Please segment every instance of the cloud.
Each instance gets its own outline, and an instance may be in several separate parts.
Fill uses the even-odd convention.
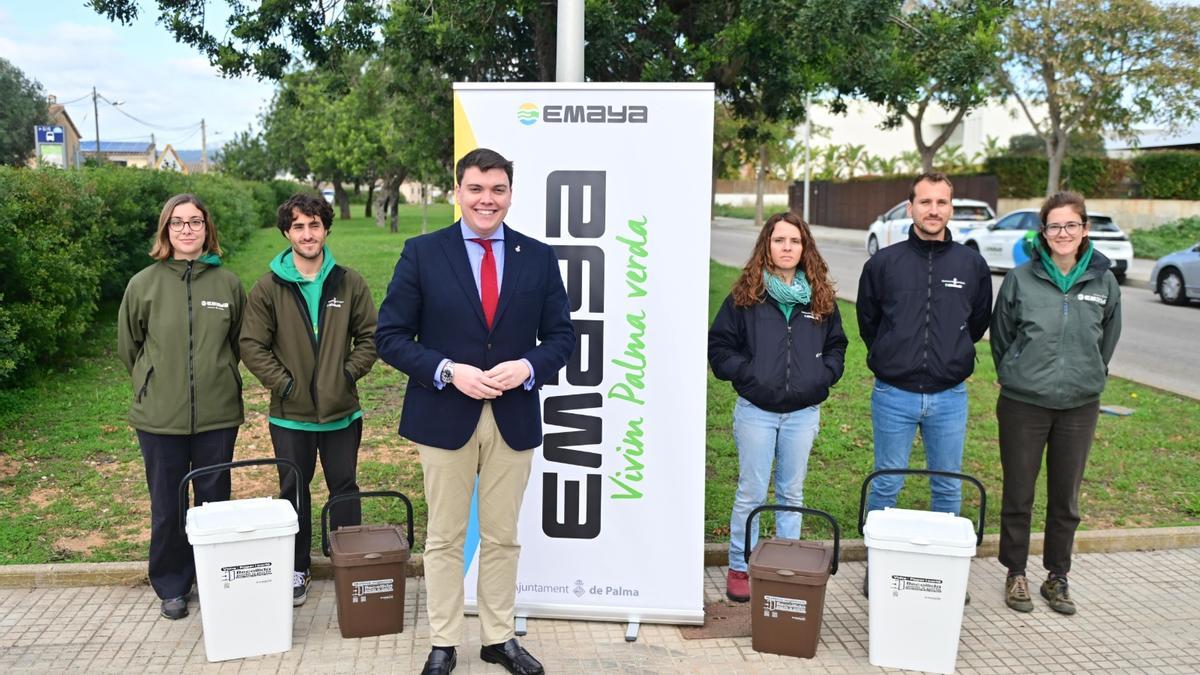
[[[251,79],[222,79],[204,58],[189,47],[175,43],[161,26],[115,26],[96,16],[94,25],[85,13],[79,21],[68,21],[44,26],[35,20],[0,22],[0,56],[9,59],[33,79],[39,80],[46,92],[64,102],[84,97],[66,108],[87,139],[92,137],[92,86],[108,100],[125,102],[118,110],[99,102],[99,115],[102,138],[149,138],[152,133],[160,149],[170,142],[177,148],[199,148],[200,138],[196,130],[202,117],[207,122],[210,146],[251,125],[270,97],[274,86]],[[126,117],[123,112],[153,125],[146,126]]]

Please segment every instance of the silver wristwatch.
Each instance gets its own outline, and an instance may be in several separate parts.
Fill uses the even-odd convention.
[[[441,371],[441,379],[444,384],[451,384],[453,379],[454,369],[455,362],[449,361],[443,368]]]

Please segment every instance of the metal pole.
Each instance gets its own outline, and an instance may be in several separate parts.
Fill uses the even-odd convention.
[[[201,124],[202,146],[201,169],[201,173],[207,173],[208,171],[207,143],[206,142],[206,126],[205,121],[202,117]]]
[[[556,72],[556,82],[584,82],[584,0],[558,0]]]
[[[811,94],[806,94],[805,103],[805,117],[804,132],[805,158],[804,162],[805,168],[803,210],[803,219],[806,223],[810,223],[810,208],[809,204],[810,200],[811,164],[810,142],[811,134]]]
[[[94,122],[95,126],[96,147],[95,148],[95,157],[98,163],[101,157],[100,152],[100,135],[98,121],[98,95],[94,85],[93,90]]]

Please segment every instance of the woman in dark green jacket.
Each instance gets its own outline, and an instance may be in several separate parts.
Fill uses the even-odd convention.
[[[208,210],[195,195],[183,194],[170,198],[163,207],[151,256],[157,261],[133,276],[127,286],[118,315],[118,352],[133,381],[129,422],[137,433],[145,464],[151,503],[150,582],[162,601],[161,614],[170,620],[187,616],[186,598],[195,578],[192,550],[179,524],[178,486],[184,475],[195,468],[231,461],[238,428],[244,420],[238,367],[238,337],[246,295],[238,277],[221,266],[219,239]],[[194,482],[195,504],[230,499],[230,480],[227,472],[203,477]]]
[[[1067,577],[1076,528],[1079,524],[1078,495],[1099,412],[1099,401],[1121,329],[1120,290],[1107,258],[1095,250],[1088,237],[1089,224],[1083,196],[1062,191],[1046,199],[1040,211],[1042,227],[1034,240],[1031,260],[1008,273],[1001,287],[991,323],[991,348],[1001,389],[997,405],[1003,485],[999,560],[1007,567],[1006,605],[1024,613],[1033,609],[1025,573],[1029,547],[1031,513],[1042,454],[1046,451],[1047,501],[1043,564],[1050,574],[1039,591],[1054,611],[1073,615],[1077,609],[1069,594]]]

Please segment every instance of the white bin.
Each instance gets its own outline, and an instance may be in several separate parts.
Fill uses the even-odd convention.
[[[864,538],[868,553],[869,613],[869,662],[875,666],[951,674],[955,667],[971,558],[975,555],[977,536],[971,521],[951,514],[889,508],[870,512],[865,521]]]
[[[292,575],[294,564],[294,541],[298,526],[297,514],[289,501],[269,498],[256,498],[204,504],[187,510],[186,534],[193,547],[206,657],[211,662],[289,651],[292,645],[293,610],[292,601]]]

